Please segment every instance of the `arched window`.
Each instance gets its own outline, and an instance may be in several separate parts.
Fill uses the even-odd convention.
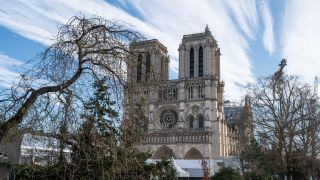
[[[145,81],[149,80],[151,64],[150,55],[151,54],[147,53],[146,60],[146,68]]]
[[[192,128],[194,127],[194,118],[195,117],[191,116],[189,118],[189,127]]]
[[[199,114],[198,119],[199,128],[202,129],[204,128],[204,119],[202,115],[200,115]]]
[[[202,77],[203,75],[203,49],[200,45],[199,52],[199,77]]]
[[[142,72],[142,56],[140,53],[138,57],[137,70],[137,82],[141,82]]]
[[[194,50],[195,49],[191,48],[190,53],[190,64],[189,68],[190,74],[190,78],[194,77]]]

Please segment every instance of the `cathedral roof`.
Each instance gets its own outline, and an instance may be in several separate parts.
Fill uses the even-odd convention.
[[[156,45],[160,47],[162,49],[166,51],[167,51],[167,47],[162,44],[158,39],[149,39],[151,40],[147,40],[136,42],[134,42],[130,44],[131,47],[144,46]]]
[[[209,25],[206,25],[205,30],[204,32],[192,34],[184,35],[182,41],[186,41],[198,39],[201,40],[199,39],[204,39],[208,37],[214,39],[208,26]]]
[[[232,124],[236,122],[236,121],[240,121],[244,119],[244,113],[245,111],[244,106],[227,106],[223,108],[225,109],[224,110],[225,118],[228,124]]]
[[[202,38],[206,37],[206,33],[204,32],[200,33],[198,33],[185,35],[183,36],[183,40],[189,39],[192,38]]]

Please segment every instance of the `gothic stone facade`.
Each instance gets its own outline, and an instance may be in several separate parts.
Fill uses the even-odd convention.
[[[147,99],[146,106],[148,117],[148,126],[143,145],[144,150],[148,150],[154,153],[152,158],[157,159],[164,157],[168,158],[189,159],[217,158],[231,155],[237,152],[238,143],[234,137],[230,135],[230,128],[227,123],[224,112],[224,83],[220,77],[220,49],[207,26],[205,32],[194,34],[184,35],[181,43],[179,47],[179,79],[175,80],[168,80],[169,66],[169,57],[167,53],[167,48],[157,40],[148,40],[131,44],[130,51],[141,52],[138,56],[138,62],[136,67],[129,68],[130,81],[137,81],[137,89],[140,89],[140,95]],[[155,89],[143,90],[150,78],[151,71],[155,78],[161,82]]]

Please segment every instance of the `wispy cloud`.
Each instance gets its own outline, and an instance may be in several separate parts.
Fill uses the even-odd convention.
[[[273,19],[270,10],[269,5],[267,1],[261,1],[261,5],[262,17],[264,26],[263,37],[263,44],[264,46],[268,51],[270,55],[274,52],[274,41],[273,24]]]
[[[221,60],[222,72],[222,77],[226,82],[226,92],[227,98],[235,99],[242,95],[241,89],[238,85],[245,85],[249,82],[254,82],[254,77],[251,71],[251,61],[247,53],[249,48],[248,39],[255,39],[255,28],[257,28],[257,14],[255,1],[244,1],[242,4],[235,1],[201,1],[201,3],[195,1],[187,0],[182,3],[179,1],[172,1],[169,3],[154,0],[150,0],[146,3],[139,1],[134,2],[127,0],[120,1],[137,8],[135,9],[142,15],[146,22],[158,28],[163,33],[158,37],[168,48],[171,58],[174,62],[178,62],[178,53],[177,48],[184,34],[203,32],[207,23],[217,40],[222,52]],[[173,66],[173,69],[178,68]]]
[[[107,19],[122,20],[133,25],[141,32],[153,36],[157,35],[157,33],[154,29],[138,19],[131,16],[121,9],[117,8],[102,0],[94,0],[90,1],[82,0],[57,0],[53,1],[4,1],[0,7],[0,24],[23,36],[35,41],[40,42],[47,45],[51,44],[54,36],[58,32],[58,27],[65,23],[73,16],[82,14],[89,16],[96,15],[101,16]]]
[[[107,19],[122,20],[134,26],[139,31],[151,37],[157,36],[158,33],[155,29],[136,18],[131,16],[121,9],[117,8],[102,0],[83,1],[73,0],[63,1],[65,0],[56,0],[54,1],[7,1],[1,2],[0,11],[0,25],[5,27],[18,34],[31,40],[39,42],[45,45],[49,45],[53,42],[54,36],[57,32],[59,26],[66,23],[71,17],[76,15],[97,16],[101,16]],[[18,61],[0,53],[0,85],[8,87],[13,80],[13,78],[19,75],[15,70],[10,68],[8,65]]]
[[[239,27],[245,34],[247,36],[251,39],[255,40],[256,38],[256,33],[258,22],[258,17],[257,10],[256,1],[252,0],[234,1],[230,0],[226,1],[223,1],[231,11],[230,12],[236,20],[239,25]]]
[[[141,19],[135,17],[103,0],[82,1],[76,0],[57,0],[55,1],[21,1],[17,2],[9,1],[4,1],[0,7],[0,24],[23,36],[47,45],[51,43],[51,39],[57,30],[57,26],[66,22],[70,17],[81,13],[85,15],[98,15],[108,19],[118,19],[123,20],[132,25],[139,31],[143,33],[150,38],[157,38],[167,47],[171,58],[171,70],[177,73],[178,67],[178,54],[177,49],[183,35],[192,33],[203,32],[206,24],[208,24],[217,40],[222,52],[221,62],[222,70],[222,77],[226,82],[226,90],[227,98],[235,99],[242,95],[240,85],[245,85],[249,82],[254,82],[254,76],[251,70],[251,60],[248,54],[249,48],[248,40],[255,40],[258,26],[257,4],[255,0],[237,1],[214,1],[204,0],[200,2],[191,0],[179,1],[170,1],[170,3],[156,0],[150,0],[147,2],[138,0],[133,2],[128,0],[117,0],[124,6],[130,5],[140,15]],[[266,27],[270,27],[272,23],[269,17],[265,19]],[[269,30],[266,30],[267,37],[271,37]],[[266,46],[270,49],[270,45]]]
[[[320,17],[320,13],[319,9],[320,5],[320,1],[304,0],[306,1],[285,1],[285,7],[284,18],[282,28],[282,56],[288,59],[288,67],[287,71],[291,74],[296,74],[300,76],[305,80],[311,83],[316,74],[319,78],[320,72],[319,68],[320,66],[320,22],[317,17]]]
[[[14,80],[14,78],[18,77],[19,75],[16,70],[17,67],[22,65],[23,63],[23,62],[9,57],[1,53],[0,54],[0,88],[1,86],[6,87],[10,87],[12,84]]]

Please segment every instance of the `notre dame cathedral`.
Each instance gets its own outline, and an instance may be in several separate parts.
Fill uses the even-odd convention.
[[[220,62],[220,50],[215,39],[207,26],[204,32],[195,34],[184,35],[178,49],[179,53],[179,74],[178,79],[172,80],[168,80],[169,68],[169,59],[167,48],[156,39],[133,43],[130,46],[130,51],[141,52],[137,57],[137,65],[128,69],[130,81],[137,83],[137,89],[144,89],[146,82],[150,81],[149,75],[152,71],[156,75],[160,82],[157,88],[146,90],[140,90],[139,95],[145,97],[146,101],[146,109],[148,118],[147,127],[144,138],[143,149],[153,152],[152,159],[169,158],[173,157],[177,159],[211,159],[238,154],[240,150],[249,140],[252,135],[250,104],[249,100],[246,99],[244,106],[233,106],[224,99],[224,83],[221,79]]]

